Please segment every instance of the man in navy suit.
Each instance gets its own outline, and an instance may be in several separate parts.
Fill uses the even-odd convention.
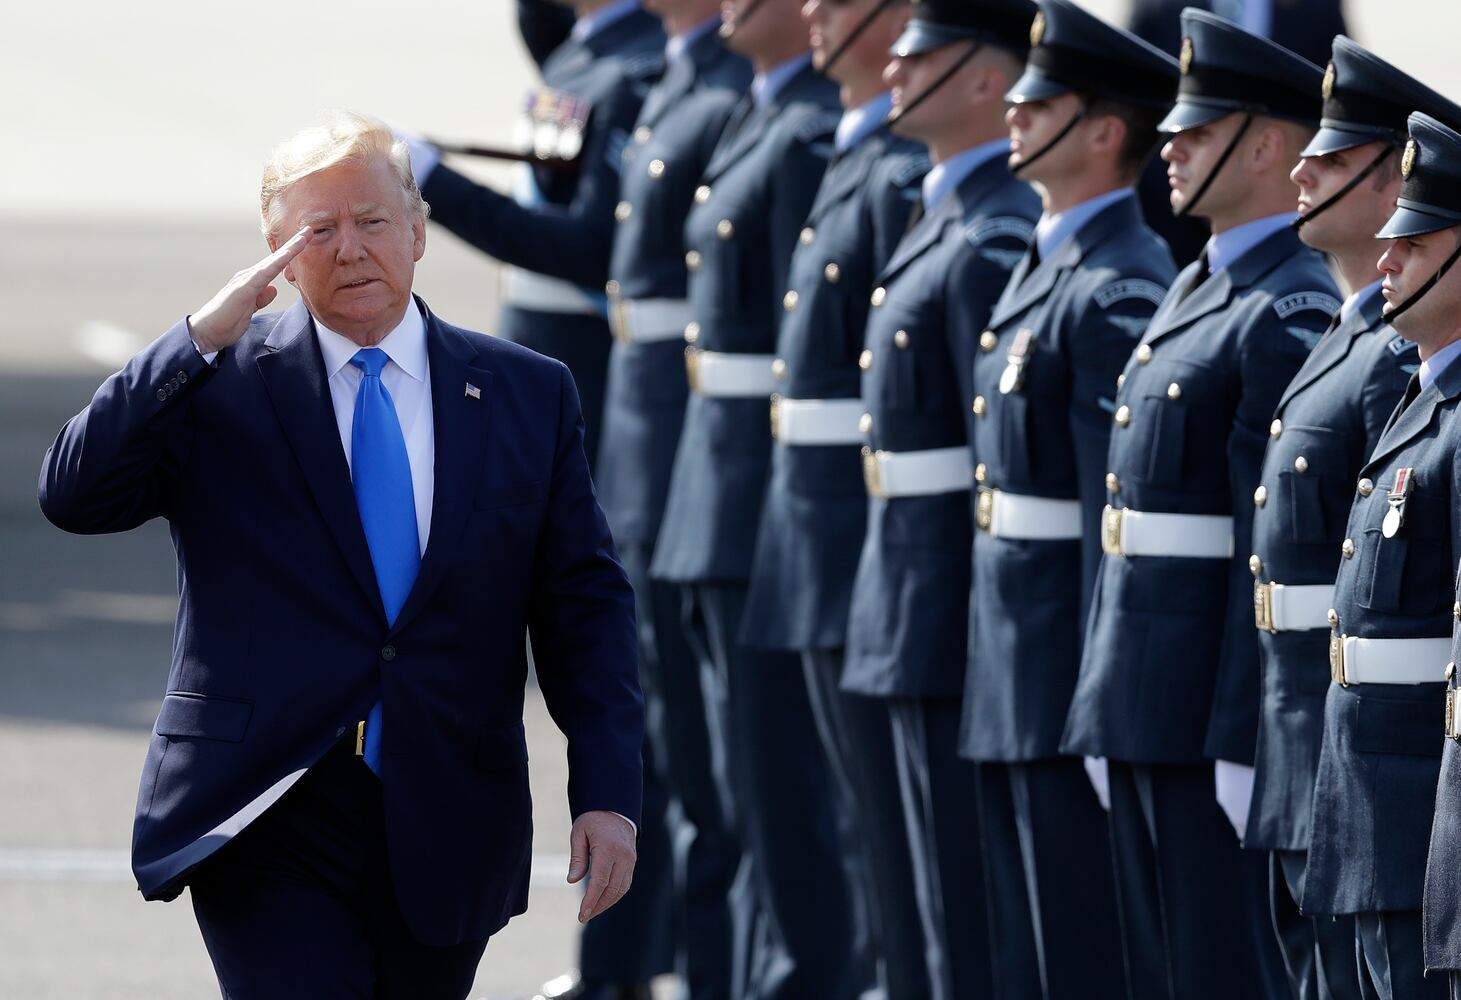
[[[40,474],[40,505],[53,524],[81,534],[125,530],[165,516],[178,554],[181,599],[168,684],[143,771],[133,842],[133,869],[146,899],[172,899],[190,885],[196,916],[226,997],[465,997],[488,938],[525,907],[531,856],[531,818],[523,724],[526,631],[549,712],[568,738],[572,882],[591,875],[579,918],[586,921],[621,898],[633,873],[643,731],[631,594],[589,479],[577,392],[565,367],[522,348],[447,325],[410,293],[415,265],[425,250],[425,210],[402,145],[376,122],[348,115],[279,146],[263,176],[262,216],[272,255],[244,271],[109,378],[49,449]],[[283,314],[253,316],[276,297],[269,283],[282,271],[303,300]]]

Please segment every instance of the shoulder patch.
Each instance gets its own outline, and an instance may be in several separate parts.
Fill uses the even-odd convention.
[[[1398,357],[1415,348],[1415,342],[1409,340],[1397,334],[1390,341],[1387,346],[1390,353],[1394,356]]]
[[[1313,349],[1323,337],[1323,332],[1303,327],[1287,326],[1286,331],[1289,335],[1303,344],[1309,350]]]
[[[1156,306],[1160,306],[1166,295],[1167,290],[1157,283],[1146,279],[1124,279],[1107,284],[1095,293],[1094,298],[1099,307],[1105,310],[1117,302],[1130,299],[1141,299],[1149,302]]]
[[[1331,317],[1340,307],[1341,303],[1331,295],[1319,292],[1301,292],[1276,300],[1273,304],[1274,310],[1279,319],[1284,320],[1301,311],[1317,311]]]
[[[1023,218],[1008,216],[1001,216],[986,219],[967,225],[964,233],[971,245],[978,247],[983,243],[998,237],[1006,237],[1019,240],[1027,245],[1033,234],[1033,224]]]
[[[796,139],[804,143],[809,143],[832,134],[841,118],[841,114],[824,111],[812,114],[798,124],[795,134]]]

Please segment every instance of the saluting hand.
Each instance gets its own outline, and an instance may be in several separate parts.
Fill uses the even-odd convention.
[[[201,352],[207,354],[227,348],[237,342],[247,330],[254,313],[274,300],[278,293],[271,283],[304,248],[312,234],[312,229],[305,225],[290,239],[267,257],[250,267],[236,273],[230,281],[188,320],[193,340]]]
[[[618,902],[629,890],[637,857],[635,838],[631,824],[624,817],[608,811],[589,811],[579,816],[573,825],[570,838],[570,865],[567,879],[570,884],[579,882],[587,872],[589,880],[579,912],[580,923],[585,923]]]

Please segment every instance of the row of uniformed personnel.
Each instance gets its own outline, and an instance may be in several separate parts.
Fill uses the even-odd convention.
[[[669,42],[635,2],[588,2],[527,105],[526,142],[577,162],[577,172],[526,169],[513,199],[466,181],[418,146],[412,160],[436,220],[510,265],[502,332],[567,360],[599,428],[598,489],[637,594],[651,732],[650,775],[670,797],[679,967],[691,997],[1443,997],[1461,964],[1460,822],[1451,642],[1453,571],[1461,554],[1461,466],[1456,459],[1461,239],[1461,109],[1341,35],[1328,72],[1216,15],[1185,11],[1179,60],[1059,0],[768,0],[654,2]],[[1199,260],[1181,272],[1143,219],[1131,189],[1162,135],[1175,214],[1206,220],[1213,234]],[[616,955],[572,988],[573,997],[632,997],[655,968],[633,964],[633,926]]]

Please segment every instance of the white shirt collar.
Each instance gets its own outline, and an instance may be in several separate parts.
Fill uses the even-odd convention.
[[[998,156],[1009,157],[1009,139],[997,139],[970,148],[954,155],[933,166],[922,182],[922,198],[925,212],[931,212],[936,205],[952,192],[974,171]]]
[[[809,50],[761,73],[756,73],[751,85],[752,98],[757,107],[763,107],[770,103],[794,76],[811,63],[812,55]]]
[[[835,130],[834,140],[836,152],[842,153],[854,147],[882,126],[892,108],[892,97],[890,91],[879,94],[856,108],[845,110]]]
[[[1210,273],[1215,273],[1234,264],[1243,256],[1270,236],[1293,223],[1299,217],[1297,212],[1286,212],[1245,223],[1210,238],[1206,245]]]
[[[418,382],[424,379],[427,368],[427,354],[424,319],[413,296],[401,321],[377,346],[407,375]],[[315,326],[327,377],[332,378],[344,368],[361,348],[354,342],[330,329],[316,319]]]
[[[1456,358],[1461,352],[1461,339],[1451,343],[1420,363],[1418,375],[1421,390],[1427,389],[1441,373],[1454,362]]]
[[[1134,197],[1134,190],[1128,187],[1123,187],[1098,195],[1055,215],[1042,215],[1035,228],[1035,235],[1040,259],[1047,260],[1068,239],[1076,234],[1092,219],[1107,207],[1125,198]]]
[[[680,34],[670,36],[666,42],[665,52],[666,62],[672,62],[687,51],[689,47],[710,32],[717,29],[723,21],[718,14],[709,18]]]
[[[578,42],[586,41],[612,24],[639,9],[640,4],[639,0],[617,0],[617,1],[576,20],[571,30],[571,37]]]

